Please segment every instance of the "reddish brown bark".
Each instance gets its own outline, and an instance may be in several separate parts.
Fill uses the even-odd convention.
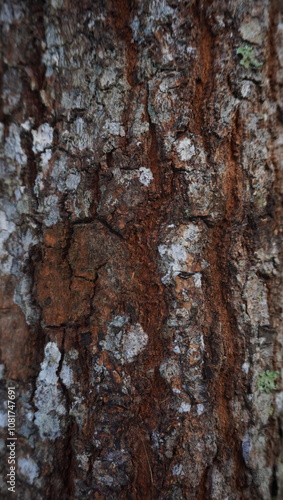
[[[281,5],[274,0],[236,2],[161,0],[102,2],[55,0],[43,2],[9,0],[1,5],[2,53],[2,198],[0,244],[1,271],[1,347],[4,440],[6,436],[6,390],[11,384],[17,388],[17,498],[176,499],[280,499],[282,495],[282,388],[279,373],[282,363],[282,174],[281,170],[282,138],[283,33]],[[7,495],[7,455],[4,441],[1,494]]]

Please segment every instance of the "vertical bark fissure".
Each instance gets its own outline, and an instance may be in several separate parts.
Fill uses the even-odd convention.
[[[135,90],[144,88],[146,92],[145,112],[149,127],[147,138],[148,157],[155,185],[154,192],[146,204],[137,211],[135,224],[124,232],[123,241],[130,253],[132,261],[136,263],[134,272],[132,276],[132,285],[136,290],[137,299],[139,303],[139,321],[149,337],[148,354],[143,366],[143,375],[147,378],[147,372],[153,371],[153,378],[148,380],[150,387],[141,395],[142,399],[136,415],[131,421],[129,435],[134,437],[129,442],[133,468],[133,479],[132,490],[134,498],[154,498],[158,487],[158,480],[155,476],[155,458],[150,445],[150,435],[153,430],[159,427],[159,423],[162,418],[161,401],[165,399],[167,393],[167,389],[159,373],[159,367],[164,355],[164,347],[161,335],[163,325],[167,315],[167,307],[164,295],[164,290],[156,264],[158,240],[160,225],[166,216],[168,194],[164,188],[160,152],[155,126],[151,121],[148,111],[148,92],[147,82],[139,82],[136,73],[138,57],[138,50],[132,39],[132,33],[129,25],[131,10],[131,2],[122,0],[115,4],[112,16],[118,38],[124,42],[127,80],[131,88],[128,95],[123,118],[126,135],[123,146],[123,151],[126,156],[131,154],[128,149],[130,132],[129,127],[129,118],[132,107],[132,99],[136,97]],[[107,162],[110,167],[114,166],[112,155],[108,153]]]
[[[234,243],[242,231],[241,226],[244,222],[242,189],[243,177],[239,163],[240,157],[239,153],[235,153],[241,140],[241,134],[237,127],[238,117],[237,111],[231,133],[231,140],[227,146],[228,152],[227,160],[229,167],[226,182],[226,190],[227,194],[225,211],[223,219],[213,228],[208,260],[211,264],[211,273],[209,279],[209,287],[208,292],[211,297],[211,288],[214,292],[216,299],[212,310],[219,322],[219,334],[223,347],[224,358],[221,366],[215,367],[219,374],[213,384],[213,392],[217,408],[220,433],[218,444],[218,451],[214,461],[222,460],[224,455],[227,461],[233,456],[237,469],[234,487],[240,491],[244,484],[245,465],[242,457],[241,446],[235,431],[235,423],[231,407],[229,403],[235,391],[240,389],[241,381],[236,379],[237,374],[241,378],[241,357],[244,351],[237,326],[237,321],[233,307],[232,284],[234,278],[230,271],[231,253]]]
[[[134,278],[137,288],[140,288],[139,298],[140,302],[140,316],[142,325],[149,336],[149,350],[148,359],[143,368],[145,374],[149,369],[154,371],[150,389],[144,397],[139,410],[139,419],[142,429],[138,432],[140,443],[136,450],[134,457],[137,467],[135,478],[135,487],[138,492],[136,498],[143,498],[153,494],[154,489],[159,487],[155,480],[155,474],[154,465],[155,459],[149,444],[149,433],[158,427],[163,413],[161,401],[167,396],[167,389],[159,373],[159,367],[164,357],[165,347],[161,334],[164,323],[167,316],[167,306],[163,286],[160,281],[160,276],[156,263],[159,232],[161,221],[165,218],[168,195],[164,194],[164,187],[162,183],[160,152],[157,140],[155,127],[152,123],[148,114],[149,128],[149,137],[150,144],[148,153],[155,184],[156,198],[149,201],[147,207],[142,208],[141,222],[137,233],[132,230],[127,237],[128,246],[134,259],[140,267],[140,272],[136,273]],[[143,466],[139,467],[142,460]]]
[[[117,34],[118,39],[123,41],[125,45],[125,50],[126,72],[128,82],[131,87],[135,87],[137,84],[137,77],[136,72],[138,56],[138,50],[134,41],[132,38],[132,32],[129,24],[133,6],[133,0],[114,0],[112,8],[113,8],[113,14],[112,18]]]
[[[64,477],[62,493],[66,498],[72,498],[74,489],[73,486],[72,461],[73,463],[73,437],[75,434],[76,425],[72,418],[68,422],[64,438],[64,461],[62,464],[64,472],[62,475],[63,479]],[[71,408],[71,401],[69,391],[65,385],[60,377],[64,361],[65,355],[65,348],[66,328],[64,327],[63,337],[61,347],[61,352],[62,352],[57,372],[58,377],[66,403],[66,408],[68,415]]]
[[[232,375],[236,366],[240,366],[237,320],[232,306],[233,300],[231,293],[233,276],[228,268],[231,258],[231,250],[237,233],[241,232],[239,225],[243,224],[244,218],[242,194],[243,176],[240,164],[241,156],[239,145],[241,141],[241,131],[239,125],[239,112],[236,111],[233,122],[229,141],[222,147],[223,155],[227,162],[228,171],[225,175],[224,190],[226,197],[226,202],[223,217],[210,231],[211,237],[207,255],[207,259],[210,264],[207,280],[207,303],[211,310],[211,327],[223,347],[223,359],[220,367],[217,360],[214,369],[218,374],[212,384],[212,390],[217,409],[220,434],[218,440],[218,449],[213,463],[223,460],[223,455],[227,461],[232,455],[237,465],[238,475],[235,479],[234,488],[243,486],[244,471],[245,467],[241,452],[241,446],[235,433],[231,432],[235,424],[229,402],[235,388],[231,387],[232,384],[237,385]],[[217,57],[217,48],[216,41],[210,27],[210,21],[202,12],[201,21],[202,30],[200,55],[202,66],[200,92],[200,98],[197,110],[198,115],[197,126],[199,132],[202,136],[208,160],[212,164],[213,139],[210,133],[210,128],[213,122],[213,107],[210,103],[210,97],[213,90],[213,62]],[[206,490],[207,470],[202,481],[202,492]],[[211,299],[213,289],[214,303],[213,305]],[[211,342],[208,338],[208,347]],[[208,331],[208,336],[212,335]]]
[[[207,14],[208,4],[200,5],[197,1],[194,7],[196,21],[199,28],[198,45],[199,43],[199,64],[198,75],[195,82],[195,100],[194,119],[191,127],[189,127],[191,133],[201,135],[208,162],[211,161],[210,155],[211,151],[210,134],[210,126],[213,115],[213,111],[211,107],[210,99],[213,89],[214,82],[213,63],[216,53],[215,38],[211,29],[209,16]]]

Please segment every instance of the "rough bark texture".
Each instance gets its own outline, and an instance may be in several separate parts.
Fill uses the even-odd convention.
[[[17,499],[129,499],[198,500],[283,499],[283,469],[281,453],[283,394],[279,376],[272,391],[264,386],[266,371],[280,371],[282,340],[280,263],[283,112],[283,14],[280,0],[111,0],[25,0],[8,0],[1,3],[2,54],[1,63],[3,103],[1,120],[2,150],[2,197],[0,242],[2,265],[1,328],[3,419],[1,495],[7,499],[6,386],[14,384],[17,392]]]

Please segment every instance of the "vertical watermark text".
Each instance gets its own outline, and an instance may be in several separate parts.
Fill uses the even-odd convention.
[[[17,439],[16,434],[16,396],[15,387],[10,386],[8,387],[7,404],[7,438],[8,462],[8,466],[7,481],[8,491],[15,493],[16,483],[16,443]]]

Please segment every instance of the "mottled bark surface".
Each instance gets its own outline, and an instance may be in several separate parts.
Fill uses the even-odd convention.
[[[283,14],[280,0],[201,0],[95,0],[3,1],[1,5],[2,144],[1,191],[1,367],[2,385],[1,498],[9,498],[6,481],[7,467],[7,384],[16,386],[17,418],[17,475],[15,499],[123,499],[204,500],[283,499],[283,469],[281,453],[283,395],[280,377],[268,387],[268,375],[281,370],[282,343],[280,258],[283,125]]]

